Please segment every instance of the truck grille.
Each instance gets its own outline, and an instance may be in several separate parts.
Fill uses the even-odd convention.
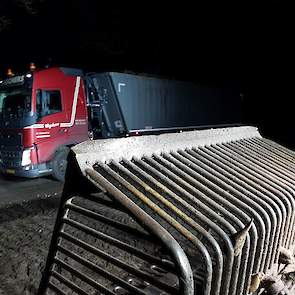
[[[14,167],[20,167],[21,163],[22,153],[21,151],[2,151],[4,150],[0,151],[0,158],[2,161],[2,165],[5,167],[9,167],[13,168]]]
[[[247,127],[220,130],[191,132],[182,134],[153,137],[150,142],[143,138],[126,139],[122,142],[106,141],[98,144],[97,148],[88,146],[77,147],[75,156],[80,167],[90,181],[83,184],[90,186],[90,182],[104,192],[99,194],[85,193],[85,187],[73,183],[81,178],[74,163],[68,167],[73,171],[65,187],[64,195],[43,278],[40,287],[40,293],[70,294],[74,291],[79,294],[248,294],[252,275],[261,272],[266,273],[277,267],[281,246],[289,250],[294,242],[294,217],[295,153],[271,141],[262,138],[255,129]],[[123,149],[115,153],[117,146]]]
[[[16,134],[0,132],[0,149],[2,145],[3,147],[12,146],[21,146],[22,144],[22,134],[20,133],[14,133]]]

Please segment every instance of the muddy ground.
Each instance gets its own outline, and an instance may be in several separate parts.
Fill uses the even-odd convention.
[[[59,200],[59,195],[55,196],[14,205],[0,208],[0,295],[36,294],[47,255],[50,240],[56,216]]]
[[[24,178],[16,177],[5,177],[0,174],[0,208],[4,206],[11,205],[13,204],[45,197],[56,194],[61,193],[63,185],[63,183],[57,181],[50,177],[45,177],[33,179]]]

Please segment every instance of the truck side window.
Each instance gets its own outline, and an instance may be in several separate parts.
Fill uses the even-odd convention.
[[[41,118],[45,116],[60,112],[62,111],[62,109],[61,94],[59,90],[37,90],[36,105],[36,109],[38,118]]]
[[[55,114],[53,113],[61,112],[62,110],[61,100],[61,96],[60,91],[54,90],[52,91],[44,91],[45,106],[47,110],[47,114],[45,115]]]

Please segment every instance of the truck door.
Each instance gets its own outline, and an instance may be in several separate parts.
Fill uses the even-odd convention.
[[[36,109],[38,120],[37,124],[41,127],[36,132],[36,142],[39,148],[38,147],[39,162],[46,162],[53,157],[53,153],[58,147],[67,143],[68,139],[68,128],[60,127],[60,122],[65,122],[68,120],[68,116],[64,102],[62,98],[62,91],[58,89],[38,89],[36,95]]]

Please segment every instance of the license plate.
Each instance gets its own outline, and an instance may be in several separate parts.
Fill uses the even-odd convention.
[[[9,174],[15,174],[15,170],[13,169],[6,169],[6,173]]]

